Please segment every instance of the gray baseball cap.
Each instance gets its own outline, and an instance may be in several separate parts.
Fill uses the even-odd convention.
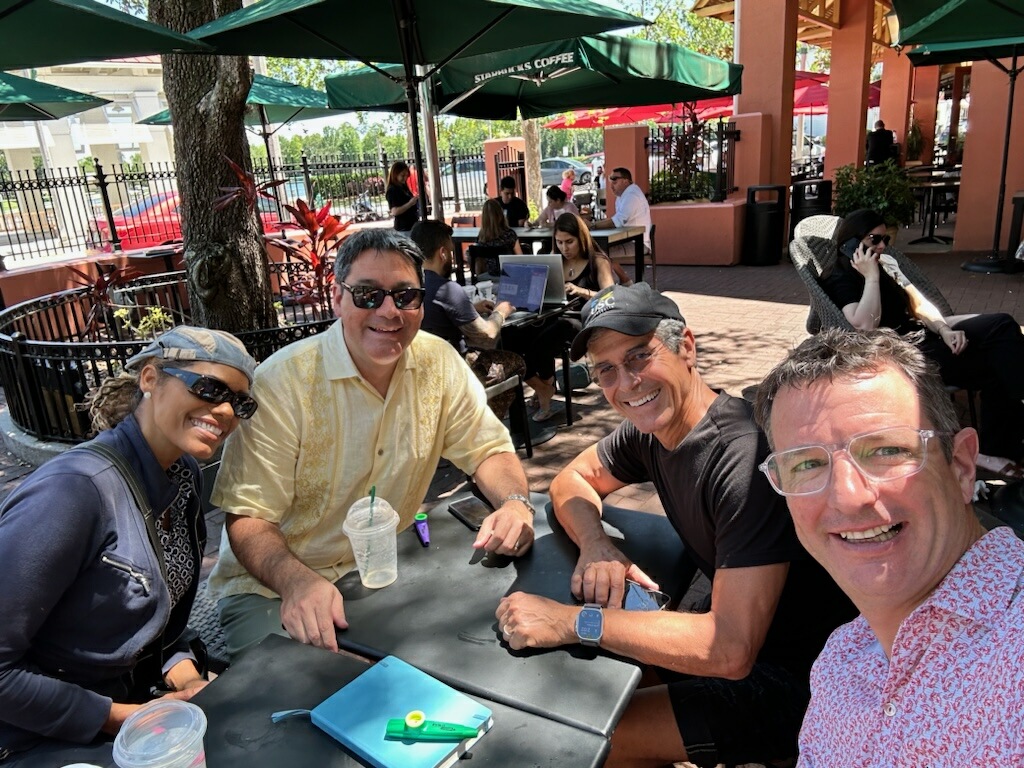
[[[654,290],[646,283],[641,282],[631,286],[614,285],[603,290],[586,303],[581,312],[583,328],[573,341],[570,352],[571,360],[578,360],[586,354],[589,340],[594,331],[600,328],[607,328],[631,336],[642,336],[654,331],[662,320],[669,319],[686,323],[675,302]]]
[[[125,367],[130,370],[139,368],[152,358],[182,362],[208,362],[226,365],[235,368],[243,373],[251,386],[257,361],[251,357],[242,343],[235,336],[223,331],[183,325],[167,331],[154,340],[141,351],[126,361]]]

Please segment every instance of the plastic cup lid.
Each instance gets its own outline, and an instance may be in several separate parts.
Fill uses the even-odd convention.
[[[189,758],[202,751],[202,740],[207,727],[206,716],[197,705],[173,699],[164,699],[150,703],[127,718],[114,741],[113,757],[119,768],[162,768],[166,766],[191,765]]]

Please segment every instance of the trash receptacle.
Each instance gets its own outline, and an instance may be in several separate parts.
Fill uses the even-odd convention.
[[[831,214],[832,200],[832,180],[814,179],[813,180],[793,181],[791,195],[790,240],[794,235],[795,226],[798,222],[810,216]]]
[[[748,186],[746,206],[746,225],[743,252],[741,262],[746,265],[763,266],[778,264],[781,258],[783,247],[784,221],[786,210],[786,187],[777,185]]]

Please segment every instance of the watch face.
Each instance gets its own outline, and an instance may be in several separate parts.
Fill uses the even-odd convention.
[[[601,610],[597,608],[584,607],[577,616],[576,628],[577,634],[581,641],[595,643],[600,640],[603,632],[603,615]]]

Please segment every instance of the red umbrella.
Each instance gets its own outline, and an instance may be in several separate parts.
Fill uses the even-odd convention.
[[[794,91],[794,114],[813,114],[827,112],[829,91],[827,83],[812,83]],[[869,107],[878,107],[880,103],[880,82],[872,82],[869,88]]]
[[[571,128],[590,128],[646,122],[648,120],[660,120],[673,110],[674,105],[662,105],[631,107],[616,107],[587,110],[578,110],[568,115],[563,115],[546,123],[541,127],[554,129]],[[730,102],[732,97],[727,97]]]

